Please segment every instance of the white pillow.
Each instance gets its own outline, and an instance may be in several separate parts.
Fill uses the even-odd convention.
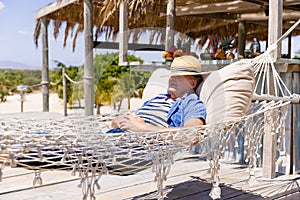
[[[200,98],[203,102],[207,109],[207,114],[206,123],[211,124],[222,123],[232,121],[240,118],[245,115],[247,111],[252,98],[255,82],[254,80],[253,69],[250,63],[246,61],[242,60],[243,61],[238,61],[226,66],[220,70],[212,72],[207,78],[204,82],[202,88],[200,92]]]
[[[158,95],[158,94],[167,93],[168,83],[169,76],[170,74],[170,70],[163,68],[159,68],[154,71],[148,81],[148,82],[143,91],[142,100],[144,102]]]

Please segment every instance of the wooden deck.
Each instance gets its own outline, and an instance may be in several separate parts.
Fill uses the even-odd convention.
[[[0,200],[64,200],[69,199],[76,200],[82,199],[81,188],[77,187],[80,181],[79,176],[71,176],[71,172],[55,170],[43,171],[41,175],[43,183],[42,186],[33,187],[34,172],[21,168],[15,168],[5,167],[3,170],[2,182],[0,182]],[[248,175],[246,166],[227,161],[221,161],[220,177],[222,194],[220,199],[246,199],[250,200],[259,199],[300,199],[300,190],[299,186],[300,180],[300,175],[293,175],[291,176],[283,175],[271,180],[262,178],[262,168],[257,168],[255,173],[258,181],[258,185],[250,187],[247,182]],[[165,184],[165,199],[199,199],[203,200],[210,199],[209,194],[211,188],[210,179],[207,162],[196,157],[191,158],[178,161],[173,164],[171,171]],[[147,169],[136,174],[128,176],[106,175],[102,176],[100,183],[101,189],[96,191],[96,196],[97,200],[102,199],[108,200],[133,199],[156,199],[156,184],[154,181],[154,174],[151,169]]]

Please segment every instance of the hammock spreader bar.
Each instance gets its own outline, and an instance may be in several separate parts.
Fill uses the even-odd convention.
[[[291,102],[293,104],[299,104],[300,102],[300,95],[296,94],[295,94],[292,96],[276,97],[277,96],[267,95],[262,95],[254,94],[252,100],[253,101],[274,101]]]

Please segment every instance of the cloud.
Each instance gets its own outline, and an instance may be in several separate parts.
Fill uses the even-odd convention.
[[[0,10],[4,9],[5,7],[4,3],[0,1]]]
[[[21,35],[33,35],[33,32],[22,30],[18,30],[17,33]]]

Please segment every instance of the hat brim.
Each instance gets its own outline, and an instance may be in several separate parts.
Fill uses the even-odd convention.
[[[169,73],[171,74],[166,75],[162,75],[159,77],[166,77],[177,76],[192,75],[206,75],[212,73],[210,72],[180,72],[176,71],[174,72]]]

